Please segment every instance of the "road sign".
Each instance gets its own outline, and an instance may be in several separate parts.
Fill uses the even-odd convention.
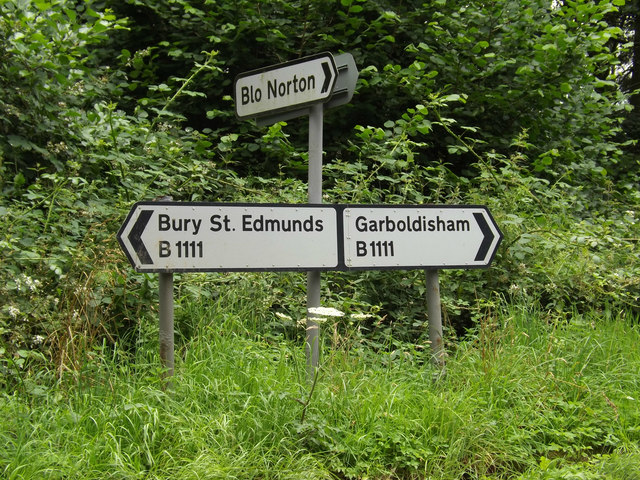
[[[502,238],[502,234],[485,206],[415,206],[349,206],[342,210],[343,234],[343,255],[345,267],[349,269],[463,268],[485,267],[489,265]]]
[[[141,272],[324,270],[442,268],[476,268],[489,266],[502,239],[502,234],[485,206],[440,206],[406,205],[390,206],[248,204],[155,202],[140,202],[133,207],[118,234],[118,240],[133,266]]]
[[[338,74],[331,98],[322,105],[324,109],[332,108],[346,104],[350,102],[354,94],[359,73],[353,57],[350,53],[344,53],[333,56]],[[282,121],[286,121],[303,116],[310,115],[310,105],[289,110],[261,115],[255,119],[258,126],[265,126]]]
[[[337,213],[335,208],[307,205],[233,204],[158,202],[140,202],[133,207],[118,234],[118,240],[131,263],[138,272],[241,271],[303,270],[334,269],[338,266],[338,246]]]
[[[332,97],[325,105],[325,108],[333,108],[350,102],[355,92],[359,72],[352,54],[348,53],[343,53],[334,56],[335,63],[338,71],[338,75]]]
[[[236,114],[239,118],[257,117],[298,108],[326,101],[332,96],[338,73],[333,56],[329,53],[322,53],[284,63],[240,74],[235,80],[234,87]]]

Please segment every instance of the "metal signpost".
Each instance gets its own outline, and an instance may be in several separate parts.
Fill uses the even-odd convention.
[[[255,118],[259,126],[308,115],[309,119],[309,147],[308,200],[310,204],[322,204],[323,112],[326,104],[327,108],[344,104],[350,101],[355,90],[358,72],[351,54],[342,54],[335,57],[330,53],[326,52],[292,61],[239,74],[234,83],[234,92],[237,118]],[[312,379],[319,360],[318,325],[314,317],[307,314],[307,324],[306,345],[308,374]],[[319,271],[309,271],[307,275],[307,311],[320,306],[321,277]]]
[[[322,168],[323,136],[323,104],[317,104],[312,107],[309,117],[308,170],[308,203],[322,204]],[[307,375],[309,379],[314,379],[315,371],[319,364],[319,326],[315,316],[308,313],[321,305],[321,275],[319,271],[308,271],[307,276],[307,312],[306,339],[305,345],[307,360]]]
[[[172,272],[254,271],[308,271],[307,307],[311,309],[320,305],[320,271],[327,270],[405,269],[426,269],[428,314],[434,361],[443,367],[442,333],[438,276],[438,268],[480,268],[489,266],[502,239],[502,234],[485,206],[382,205],[241,204],[161,201],[157,202],[140,202],[134,205],[118,234],[118,240],[131,263],[138,272],[160,273],[160,335],[161,357],[169,375],[173,369],[173,335]],[[306,349],[312,378],[318,363],[318,327],[313,315],[308,315]],[[315,199],[321,192],[310,188],[310,195]],[[320,174],[310,170],[310,177]]]
[[[444,372],[445,361],[442,334],[441,306],[438,268],[476,268],[489,266],[503,236],[486,207],[478,206],[404,206],[370,206],[348,207],[343,210],[342,215],[344,233],[343,256],[346,268],[377,269],[398,269],[421,268],[425,270],[426,295],[429,332],[433,362]]]
[[[502,234],[485,206],[380,205],[322,205],[323,110],[348,103],[354,94],[358,73],[353,57],[349,54],[319,54],[241,74],[235,79],[234,90],[237,118],[254,118],[259,126],[303,116],[309,116],[309,147],[308,204],[236,204],[159,201],[135,203],[118,234],[118,241],[136,271],[159,273],[160,317],[160,355],[168,376],[173,375],[173,272],[251,271],[307,271],[307,326],[306,345],[308,378],[313,380],[319,361],[318,325],[310,311],[320,306],[320,275],[322,270],[425,269],[430,338],[434,362],[444,368],[438,268],[480,268],[489,266],[502,239]]]

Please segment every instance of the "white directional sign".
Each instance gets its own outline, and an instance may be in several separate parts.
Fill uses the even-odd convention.
[[[485,206],[405,206],[242,204],[156,202],[140,202],[133,207],[118,234],[118,240],[133,266],[140,272],[319,270],[444,268],[472,268],[489,266],[502,239],[502,234]]]
[[[348,268],[464,268],[485,267],[489,265],[503,236],[485,206],[348,206],[342,213],[344,239],[343,244],[344,265]]]
[[[316,55],[240,74],[235,81],[234,88],[236,115],[240,118],[257,117],[275,112],[298,108],[327,100],[331,97],[338,74],[333,56],[329,52]]]
[[[140,272],[158,272],[270,270],[296,270],[335,269],[338,265],[337,211],[331,207],[303,205],[221,204],[158,202],[141,202],[134,206],[118,234],[118,240],[133,266]]]

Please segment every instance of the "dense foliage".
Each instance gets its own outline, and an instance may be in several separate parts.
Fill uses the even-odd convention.
[[[305,202],[306,122],[302,119],[263,128],[234,118],[231,88],[234,76],[242,71],[325,50],[352,52],[361,71],[356,94],[351,104],[325,112],[325,199],[334,203],[475,203],[488,205],[506,236],[493,267],[485,271],[449,271],[442,274],[444,308],[451,325],[460,333],[489,307],[505,300],[537,304],[562,316],[568,311],[638,310],[638,162],[624,124],[631,107],[618,80],[629,45],[616,40],[627,34],[614,20],[622,0],[557,2],[546,0],[483,2],[352,0],[307,2],[251,1],[30,1],[7,0],[0,5],[0,243],[1,255],[0,366],[7,386],[31,364],[55,365],[60,375],[79,366],[94,344],[121,342],[134,349],[137,325],[154,303],[155,277],[132,273],[113,237],[133,202],[170,194],[177,200]],[[325,275],[325,300],[344,309],[377,311],[395,339],[418,343],[426,337],[421,271]],[[300,276],[263,275],[277,293],[269,311],[290,314],[302,308]],[[219,276],[220,288],[233,287],[224,274]]]
[[[194,477],[193,466],[227,477],[250,459],[257,478],[294,454],[312,462],[318,477],[363,478],[577,478],[634,478],[638,440],[636,341],[640,284],[640,168],[636,142],[640,43],[635,35],[637,4],[620,0],[537,0],[459,1],[320,0],[309,2],[274,0],[4,0],[0,4],[0,407],[4,413],[0,471],[18,479],[31,472],[34,476],[104,478],[106,466],[119,465],[115,478]],[[324,327],[326,359],[316,397],[296,398],[305,383],[299,378],[305,279],[301,273],[176,275],[176,328],[180,366],[185,372],[174,399],[162,393],[155,379],[157,278],[132,271],[114,238],[133,202],[168,195],[182,201],[306,202],[307,124],[304,118],[262,127],[233,115],[232,83],[237,73],[322,51],[352,53],[361,72],[352,103],[325,112],[324,200],[331,203],[487,204],[506,238],[488,270],[451,270],[440,273],[451,374],[432,384],[422,271],[323,273],[323,302],[351,315]],[[281,475],[304,478],[302,465],[291,460]],[[166,437],[182,450],[167,457]],[[241,445],[247,457],[227,455]],[[220,445],[220,457],[211,457],[211,444]],[[573,462],[588,462],[581,473]]]

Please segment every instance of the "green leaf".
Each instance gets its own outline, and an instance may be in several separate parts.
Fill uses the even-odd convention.
[[[35,5],[39,10],[43,11],[51,9],[52,6],[50,2],[42,1],[37,1],[36,0]]]
[[[447,102],[460,102],[465,103],[466,99],[460,95],[458,94],[450,94],[440,98],[441,101],[446,103]]]
[[[425,121],[416,127],[416,128],[419,132],[426,135],[432,131],[431,125],[432,125],[430,121]]]
[[[489,42],[485,41],[480,41],[476,43],[472,50],[475,53],[479,53],[480,51],[489,47]]]
[[[67,16],[71,22],[75,22],[77,17],[77,16],[76,12],[72,9],[65,8],[64,11]]]

